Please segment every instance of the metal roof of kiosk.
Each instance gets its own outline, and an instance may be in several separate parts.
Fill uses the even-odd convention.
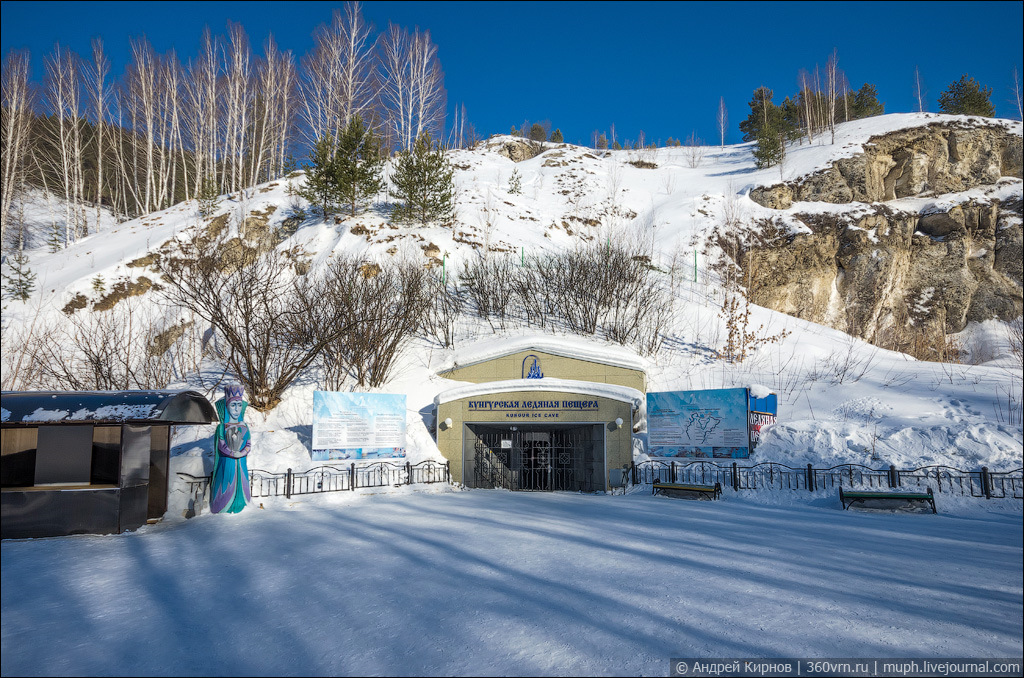
[[[203,395],[194,390],[152,390],[148,391],[61,391],[39,392],[1,392],[0,397],[0,423],[3,427],[32,426],[63,424],[157,424],[201,424],[216,423],[218,419],[215,409]]]

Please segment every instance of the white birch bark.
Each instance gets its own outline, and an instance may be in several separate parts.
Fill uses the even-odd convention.
[[[4,57],[0,82],[2,93],[2,116],[0,120],[0,133],[2,137],[2,150],[0,160],[2,171],[2,191],[0,215],[0,243],[6,242],[10,213],[18,187],[22,185],[29,145],[29,136],[32,120],[32,98],[28,80],[30,55],[28,51],[11,51]]]

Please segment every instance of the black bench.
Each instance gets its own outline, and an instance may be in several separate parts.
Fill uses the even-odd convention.
[[[855,502],[870,508],[865,502],[875,503],[900,502],[910,505],[920,502],[929,504],[933,513],[937,513],[932,488],[927,488],[927,493],[901,492],[855,491],[845,491],[840,487],[839,493],[842,506],[846,510]]]
[[[679,498],[713,500],[721,497],[721,485],[718,481],[713,485],[654,482],[652,492],[653,495],[662,494],[666,496]]]

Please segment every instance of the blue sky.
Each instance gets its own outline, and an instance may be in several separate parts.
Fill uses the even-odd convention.
[[[752,91],[763,84],[775,90],[777,102],[797,90],[797,71],[824,65],[833,47],[838,49],[840,65],[854,90],[867,81],[875,84],[888,113],[917,110],[912,88],[915,65],[921,70],[931,111],[938,111],[937,96],[965,72],[990,88],[998,116],[1017,117],[1012,91],[1014,69],[1022,73],[1024,2],[737,2],[721,3],[617,2],[561,3],[371,2],[364,5],[364,16],[381,31],[390,23],[430,30],[446,74],[449,108],[465,103],[469,120],[483,133],[504,133],[525,121],[550,120],[570,141],[588,142],[593,131],[615,127],[619,139],[634,139],[642,129],[648,142],[692,134],[717,143],[716,113],[720,96],[725,98],[729,119],[728,144],[741,141],[737,124],[746,117]],[[308,2],[26,2],[6,0],[2,3],[2,52],[27,46],[33,54],[33,76],[42,74],[42,57],[57,41],[86,56],[92,36],[103,37],[117,75],[123,70],[131,37],[145,34],[160,53],[174,47],[184,62],[196,52],[203,25],[223,35],[228,19],[242,24],[257,51],[271,31],[280,46],[300,56],[310,49],[312,31],[342,3]]]

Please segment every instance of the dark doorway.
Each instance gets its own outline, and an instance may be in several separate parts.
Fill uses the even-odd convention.
[[[605,490],[603,426],[599,425],[507,425],[467,424],[467,437],[464,449],[464,481],[468,487],[534,491],[601,491]]]

